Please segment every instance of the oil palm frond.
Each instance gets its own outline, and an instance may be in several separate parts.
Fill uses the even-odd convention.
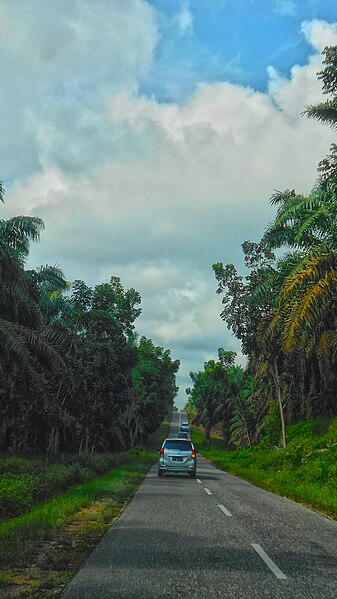
[[[37,332],[26,327],[0,318],[0,332],[2,353],[12,356],[15,362],[19,362],[22,365],[26,366],[30,365],[35,361],[41,364],[42,366],[51,370],[55,367],[65,368],[65,363],[60,353]]]
[[[294,241],[297,245],[301,245],[304,239],[307,245],[307,238],[305,239],[308,233],[310,234],[313,230],[324,233],[330,229],[330,218],[331,216],[330,212],[326,206],[322,206],[315,211],[304,216],[295,233],[294,237]],[[318,240],[318,237],[315,238]]]
[[[280,300],[282,301],[287,300],[288,297],[298,289],[305,285],[309,285],[318,279],[325,276],[326,272],[334,271],[337,267],[336,257],[334,253],[326,251],[326,246],[322,244],[321,249],[323,253],[320,255],[318,247],[316,252],[312,252],[311,256],[301,261],[295,266],[290,274],[286,278],[280,294]]]
[[[264,317],[260,322],[257,329],[256,337],[259,344],[264,352],[268,351],[268,347],[271,343],[276,333],[276,337],[280,328],[282,320],[282,315],[280,309],[275,308],[272,312]]]
[[[271,197],[270,202],[273,205],[278,205],[283,206],[287,203],[288,203],[290,199],[296,196],[295,190],[286,190],[282,192],[276,189],[274,193]]]
[[[69,352],[70,348],[76,346],[76,336],[75,338],[62,326],[58,324],[55,324],[42,327],[39,332],[42,339],[53,346],[54,346],[62,351],[62,355]]]
[[[25,271],[27,277],[29,277],[35,285],[48,284],[55,290],[64,290],[69,287],[69,283],[65,280],[63,272],[57,265],[46,265],[42,266],[35,270],[29,270]]]
[[[326,382],[330,379],[334,379],[336,375],[336,366],[337,344],[337,329],[328,329],[321,334],[316,345],[316,350],[318,365],[322,377]]]
[[[321,335],[317,344],[317,354],[319,359],[326,358],[331,362],[335,362],[337,351],[337,330],[330,329],[324,331]]]
[[[263,239],[263,243],[270,249],[276,249],[286,245],[291,246],[293,241],[293,233],[292,228],[289,224],[285,225],[276,225],[274,222],[272,225],[268,226],[264,234]]]
[[[337,270],[333,270],[325,273],[324,277],[318,279],[314,284],[310,285],[306,291],[293,299],[293,301],[287,304],[286,316],[284,319],[284,327],[282,333],[283,346],[285,351],[291,351],[298,341],[298,337],[303,329],[308,329],[312,331],[315,329],[315,325],[320,321],[327,308],[331,303],[331,298],[336,297],[337,281]]]
[[[323,102],[319,103],[315,105],[309,105],[306,109],[302,114],[310,118],[314,118],[322,123],[327,124],[337,129],[337,100],[334,98]]]
[[[41,232],[44,228],[44,223],[39,217],[27,216],[22,215],[13,217],[7,220],[0,220],[0,237],[5,240],[9,247],[16,249],[21,256],[27,256],[29,251],[29,241],[39,241]]]

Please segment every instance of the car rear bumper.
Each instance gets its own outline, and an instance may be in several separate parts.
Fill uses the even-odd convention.
[[[170,473],[180,472],[191,473],[196,471],[196,466],[192,464],[187,466],[181,466],[183,465],[170,465],[169,466],[165,465],[159,465],[158,468],[161,471],[165,473]]]

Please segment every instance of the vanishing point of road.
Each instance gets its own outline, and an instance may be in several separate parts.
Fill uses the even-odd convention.
[[[182,475],[168,475],[162,478],[157,478],[157,466],[153,467],[117,522],[110,529],[62,594],[62,599],[211,599],[215,598],[228,599],[337,599],[337,523],[301,505],[258,488],[251,484],[217,469],[199,455],[197,479],[191,479]],[[178,432],[179,422],[186,419],[186,414],[174,413],[171,428],[171,436]]]

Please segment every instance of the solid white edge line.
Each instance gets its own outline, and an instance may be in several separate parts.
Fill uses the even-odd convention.
[[[204,488],[205,492],[209,495],[212,495],[212,493],[208,488]]]
[[[251,543],[252,546],[259,555],[275,576],[276,578],[285,580],[288,578],[269,557],[262,548],[259,544],[255,544]]]
[[[196,479],[196,480],[200,485],[202,481],[200,479]]]
[[[218,504],[218,506],[221,510],[226,516],[231,517],[232,515],[222,504]]]

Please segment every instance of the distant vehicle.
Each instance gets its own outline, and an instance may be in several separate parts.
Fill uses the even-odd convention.
[[[170,438],[165,440],[160,450],[158,464],[158,476],[161,477],[167,473],[177,473],[179,472],[188,474],[192,478],[196,478],[196,469],[197,463],[196,454],[196,450],[192,442],[188,439],[174,438]]]
[[[187,432],[187,434],[190,430],[190,428],[188,422],[182,422],[180,426],[180,432]]]
[[[178,434],[178,438],[188,439],[188,433],[186,432],[181,432]]]

